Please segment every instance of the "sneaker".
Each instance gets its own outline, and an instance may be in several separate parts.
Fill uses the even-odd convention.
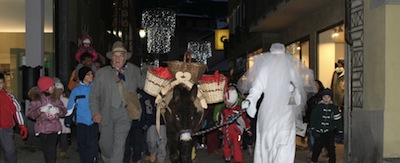
[[[231,163],[231,158],[225,158],[225,163]]]

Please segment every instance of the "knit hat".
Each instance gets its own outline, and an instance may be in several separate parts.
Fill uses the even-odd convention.
[[[91,42],[89,38],[85,38],[83,41],[83,43],[89,43],[90,45]]]
[[[41,92],[45,92],[47,90],[52,86],[54,86],[55,82],[53,78],[47,76],[43,76],[39,78],[37,83],[38,87]]]
[[[56,88],[59,89],[65,90],[64,89],[64,85],[62,83],[58,82],[56,82],[55,85]]]
[[[92,71],[91,68],[87,67],[83,66],[85,67],[80,68],[78,74],[79,80],[82,81],[83,81],[85,77],[88,72]]]
[[[5,77],[1,72],[0,74],[0,79],[4,79],[5,81]]]
[[[325,89],[321,92],[321,96],[328,95],[331,97],[333,96],[332,93],[333,92],[329,89]]]
[[[127,52],[127,49],[124,47],[122,42],[121,41],[117,41],[113,43],[112,50],[106,53],[106,57],[110,59],[112,59],[112,56],[114,52],[123,52],[125,55],[125,59],[127,60],[131,58],[132,54],[131,52]]]

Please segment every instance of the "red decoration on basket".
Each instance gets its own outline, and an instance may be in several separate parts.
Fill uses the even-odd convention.
[[[156,68],[153,68],[155,69],[151,70],[154,74],[161,78],[167,79],[171,79],[173,78],[167,67],[160,67]]]
[[[224,100],[224,91],[226,90],[227,84],[228,79],[222,74],[219,74],[219,72],[215,70],[214,75],[204,75],[200,78],[199,83],[200,89],[202,90],[205,97],[207,103],[209,104],[221,102]]]

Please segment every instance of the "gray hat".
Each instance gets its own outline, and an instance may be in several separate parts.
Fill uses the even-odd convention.
[[[127,60],[131,58],[132,54],[131,52],[127,52],[127,49],[124,47],[122,42],[121,41],[117,41],[113,43],[112,50],[106,53],[106,57],[110,59],[112,59],[112,54],[115,52],[123,52],[125,55],[125,59]]]

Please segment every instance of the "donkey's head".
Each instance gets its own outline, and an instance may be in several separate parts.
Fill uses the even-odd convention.
[[[195,105],[198,90],[197,85],[193,85],[191,89],[183,84],[177,84],[173,89],[173,96],[169,104],[170,112],[166,112],[165,116],[167,124],[168,139],[171,152],[171,162],[191,162],[191,158],[192,148],[194,146],[194,142],[192,139],[191,134],[199,130],[201,126],[203,119],[203,111],[198,110]],[[175,148],[178,150],[177,153],[174,152]]]

